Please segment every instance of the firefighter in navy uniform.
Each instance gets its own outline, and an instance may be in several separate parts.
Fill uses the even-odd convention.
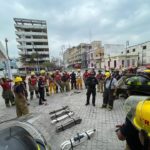
[[[94,107],[95,105],[96,91],[96,86],[98,83],[98,82],[95,76],[95,73],[92,71],[86,81],[87,89],[87,100],[85,105],[89,105],[90,97],[92,93],[92,103]]]
[[[41,75],[39,78],[38,85],[39,96],[40,94],[39,99],[39,105],[43,105],[44,104],[43,101],[46,101],[45,96],[45,81]]]
[[[77,89],[76,84],[76,75],[74,71],[74,69],[70,75],[71,83],[71,87],[72,91],[73,89]]]

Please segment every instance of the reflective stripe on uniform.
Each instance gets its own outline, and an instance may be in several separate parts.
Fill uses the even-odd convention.
[[[41,150],[39,144],[37,144],[37,150]]]

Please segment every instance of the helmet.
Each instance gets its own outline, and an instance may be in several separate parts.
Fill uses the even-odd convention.
[[[133,116],[134,116],[137,104],[141,101],[145,100],[150,99],[150,97],[148,96],[131,96],[127,98],[124,104],[123,108],[128,119],[132,121]]]
[[[15,83],[20,82],[22,82],[22,78],[20,77],[16,77],[14,81]]]
[[[45,70],[41,70],[40,73],[40,74],[44,74],[45,72]]]
[[[145,71],[144,69],[144,73],[150,73],[150,69],[146,69]]]
[[[133,122],[134,126],[139,130],[143,130],[147,132],[147,133],[150,138],[150,116],[149,118],[150,114],[150,109],[149,111],[150,105],[150,100],[144,100],[146,101],[141,101],[137,104],[136,109],[135,118],[134,116]]]
[[[105,74],[106,78],[109,78],[111,76],[110,72],[106,72]]]
[[[33,72],[31,72],[31,76],[34,76],[36,74]]]

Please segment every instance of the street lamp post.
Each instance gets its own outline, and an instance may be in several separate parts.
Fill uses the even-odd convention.
[[[9,39],[5,38],[6,49],[7,59],[7,70],[8,78],[11,79],[12,79],[12,75],[11,70],[10,62],[8,50],[8,40]]]

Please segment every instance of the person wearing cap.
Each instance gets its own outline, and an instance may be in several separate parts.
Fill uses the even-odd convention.
[[[25,90],[22,84],[21,85],[22,81],[22,78],[20,77],[16,77],[15,80],[15,84],[13,89],[14,89],[15,98],[16,108],[17,117],[20,117],[29,113],[29,111],[25,95]]]
[[[0,84],[3,90],[2,93],[2,97],[4,98],[6,107],[10,107],[11,104],[12,106],[15,105],[14,95],[11,89],[11,84],[12,80],[4,78],[1,78],[0,80]]]
[[[70,79],[70,75],[65,71],[64,70],[62,77],[61,76],[61,80],[62,84],[61,82],[62,86],[62,91],[63,93],[65,89],[67,93],[69,90],[70,92],[70,87],[69,83]]]
[[[113,104],[115,97],[117,84],[117,80],[115,78],[111,77],[111,73],[110,72],[106,72],[105,75],[106,78],[104,84],[104,90],[103,99],[103,103],[101,108],[107,108],[108,106],[108,110],[111,111],[113,108]]]
[[[80,69],[76,70],[78,71],[76,76],[76,80],[77,88],[78,90],[82,90],[82,79],[81,70]]]
[[[92,95],[92,102],[93,106],[95,106],[96,92],[96,86],[98,83],[97,79],[96,79],[94,71],[93,73],[92,71],[86,81],[87,89],[87,94],[86,92],[87,98],[85,106],[86,104],[86,106],[89,105],[90,101],[89,103],[90,99],[91,93]]]
[[[87,69],[86,69],[83,75],[84,85],[85,83],[85,88],[87,89],[86,81],[89,76],[89,73]]]
[[[71,85],[71,89],[77,89],[76,84],[76,74],[73,69],[71,75],[70,73]]]
[[[37,85],[38,81],[37,77],[36,77],[34,72],[31,72],[31,76],[29,77],[28,82],[30,94],[30,100],[33,100],[34,91],[35,92],[37,99],[39,97],[38,93],[38,89]]]
[[[104,84],[105,76],[103,75],[101,70],[99,70],[97,75],[96,76],[97,81],[98,79],[98,84],[97,89],[98,87],[98,92],[103,93],[104,89]]]

